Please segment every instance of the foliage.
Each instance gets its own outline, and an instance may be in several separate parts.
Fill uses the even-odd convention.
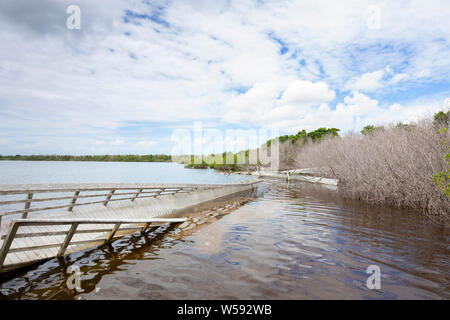
[[[185,168],[200,169],[207,169],[209,168],[221,171],[239,171],[239,168],[237,164],[237,155],[234,155],[234,163],[230,164],[225,163],[225,158],[226,152],[222,155],[224,160],[222,164],[218,164],[214,161],[210,162],[203,160],[202,159],[202,163],[194,163],[194,162],[193,158],[192,161],[184,166]]]
[[[433,124],[437,127],[444,127],[448,128],[449,127],[450,117],[450,110],[445,113],[444,111],[440,111],[435,114],[434,115],[434,119]]]
[[[450,167],[447,167],[446,171],[439,171],[437,174],[433,175],[433,181],[442,192],[445,196],[450,197]],[[443,136],[442,141],[440,141],[440,146],[445,153],[446,153],[445,158],[448,165],[450,165],[449,140],[446,136],[448,130],[447,128],[443,128],[437,131],[437,134]],[[436,120],[436,116],[435,114],[434,120]]]
[[[212,169],[213,169],[221,171],[239,171],[239,167],[234,163],[232,164],[218,164],[214,163],[208,166]]]
[[[282,143],[286,141],[291,141],[289,142],[295,143],[300,140],[303,142],[305,142],[308,135],[305,130],[302,130],[297,133],[298,134],[292,135],[288,135],[280,136],[279,139],[280,143]]]
[[[339,136],[338,131],[339,133],[340,129],[334,128],[326,129],[328,128],[320,128],[307,134],[314,142],[322,140],[323,138],[327,136],[331,136],[334,137]]]
[[[319,176],[334,178],[339,179],[339,192],[347,197],[382,205],[390,205],[418,209],[427,214],[437,217],[450,218],[450,200],[443,194],[448,193],[449,171],[448,139],[450,131],[444,130],[437,135],[432,119],[424,119],[412,125],[402,126],[387,126],[382,130],[377,130],[361,139],[360,134],[349,134],[339,139],[325,139],[319,143],[308,143],[299,150],[296,155],[296,162],[292,167],[301,168],[317,168]]]
[[[384,128],[383,126],[379,126],[367,125],[361,130],[361,134],[365,135],[369,135],[374,133],[375,131],[379,130],[383,130]]]
[[[409,129],[414,127],[415,125],[413,123],[409,124],[405,124],[401,122],[398,122],[395,127],[398,129]]]
[[[340,129],[334,128],[325,128],[323,127],[316,130],[307,133],[306,130],[300,130],[297,134],[293,135],[286,135],[275,138],[267,141],[266,143],[267,147],[270,147],[272,142],[278,139],[280,143],[285,143],[283,142],[289,141],[292,143],[297,143],[299,140],[302,144],[306,144],[308,138],[312,139],[313,142],[319,141],[328,136],[334,137],[339,136],[338,131],[339,133]]]
[[[192,162],[187,164],[184,166],[185,168],[200,169],[206,169],[208,168],[208,164],[206,162],[202,161],[202,163],[197,164]]]

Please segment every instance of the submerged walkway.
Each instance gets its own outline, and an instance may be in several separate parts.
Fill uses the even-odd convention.
[[[277,172],[273,171],[264,171],[242,172],[238,172],[238,174],[249,175],[257,176],[258,177],[279,178],[287,180],[294,180],[312,183],[325,184],[323,185],[337,186],[339,181],[335,179],[321,177],[316,175],[318,172],[313,168],[306,168],[304,169],[298,169],[282,171]]]
[[[135,232],[145,232],[161,225],[184,222],[188,219],[174,216],[200,204],[233,194],[253,189],[262,180],[252,180],[247,182],[217,185],[213,184],[157,184],[135,183],[113,184],[70,184],[0,185],[0,273],[12,270],[39,261],[61,256],[109,242]]]

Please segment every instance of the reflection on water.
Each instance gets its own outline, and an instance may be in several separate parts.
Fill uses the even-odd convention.
[[[119,240],[110,245],[70,255],[63,260],[54,259],[4,280],[0,286],[1,297],[9,299],[327,299],[404,299],[450,299],[449,246],[449,227],[432,223],[413,212],[387,208],[379,208],[341,199],[335,191],[324,187],[300,183],[287,184],[282,181],[266,181],[258,188],[258,194],[250,198],[238,198],[214,204],[213,208],[189,214],[191,221],[167,230],[158,229],[144,236],[134,236]],[[367,267],[374,264],[381,268],[381,290],[370,290],[366,287]],[[80,266],[82,294],[67,288],[66,283],[71,274],[65,272],[70,265]]]

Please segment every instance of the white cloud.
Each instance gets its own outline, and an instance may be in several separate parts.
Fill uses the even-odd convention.
[[[408,75],[405,73],[399,73],[401,74],[397,74],[391,79],[391,83],[393,84],[396,84],[407,79],[408,79]]]
[[[353,78],[346,86],[346,90],[352,90],[359,91],[357,90],[368,91],[372,91],[379,88],[383,87],[382,81],[384,76],[386,72],[384,69],[381,69],[376,71],[363,74],[363,75],[358,78]]]
[[[112,145],[121,145],[125,143],[125,141],[121,139],[117,139],[109,143]]]
[[[180,122],[200,120],[225,124],[238,122],[243,126],[268,126],[287,129],[302,125],[315,128],[321,123],[333,123],[339,127],[353,127],[357,121],[379,111],[380,117],[395,101],[395,91],[387,103],[383,101],[373,102],[367,94],[387,88],[406,89],[413,97],[407,102],[400,101],[402,112],[393,115],[408,115],[407,109],[420,110],[415,104],[414,84],[447,82],[450,71],[450,8],[445,0],[377,1],[381,14],[380,30],[367,29],[367,8],[374,3],[370,0],[340,2],[291,0],[281,1],[155,1],[146,3],[142,1],[78,1],[82,12],[81,31],[65,29],[65,7],[73,2],[68,0],[15,1],[3,0],[0,4],[0,43],[5,50],[0,50],[0,138],[5,139],[0,153],[33,152],[62,153],[69,140],[78,152],[137,150],[136,141],[158,140],[162,138],[138,133],[120,145],[111,144],[130,123],[145,122],[155,126],[176,126]],[[132,23],[124,23],[125,9],[143,15]],[[339,92],[350,90],[355,94],[343,101]],[[106,142],[101,145],[88,142],[91,137]],[[149,143],[152,150],[162,145]],[[341,126],[334,118],[344,121]]]
[[[256,122],[261,120],[265,112],[272,109],[274,101],[279,94],[281,88],[276,84],[272,82],[266,83],[262,83],[258,82],[250,89],[246,92],[242,94],[232,96],[225,104],[225,112],[223,118],[225,121],[241,123],[244,122]]]
[[[393,70],[388,66],[386,68],[377,70],[372,72],[365,73],[359,77],[355,77],[349,80],[345,86],[345,90],[356,91],[371,92],[385,87],[391,85],[395,85],[402,81],[407,80],[411,78],[407,73],[401,73],[395,74]],[[416,78],[420,78],[420,75],[416,75]]]
[[[335,96],[334,90],[329,89],[328,85],[324,82],[312,82],[298,79],[290,82],[280,83],[258,83],[244,94],[237,95],[230,99],[226,105],[224,120],[232,122],[250,122],[270,127],[283,128],[291,121],[295,121],[314,107],[326,102],[333,100]]]
[[[301,80],[296,80],[288,86],[281,97],[280,104],[316,105],[324,102],[333,100],[335,97],[335,92],[329,89],[327,84],[324,82],[317,82],[315,83],[307,81]]]
[[[353,131],[358,131],[366,125],[386,125],[398,122],[414,122],[426,117],[429,117],[439,110],[443,109],[443,104],[441,100],[424,100],[413,103],[403,105],[399,104],[393,104],[386,106],[380,105],[378,101],[362,93],[354,92],[352,96],[346,96],[343,103],[339,103],[334,110],[327,104],[323,104],[312,110],[293,126],[289,130],[294,133],[302,129],[313,130],[319,127],[333,127],[341,129],[342,132]]]

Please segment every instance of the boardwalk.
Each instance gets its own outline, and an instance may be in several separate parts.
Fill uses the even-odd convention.
[[[145,232],[161,225],[173,223],[181,223],[188,220],[176,215],[200,204],[236,193],[253,189],[260,180],[254,180],[243,183],[236,183],[223,185],[189,184],[59,184],[43,185],[4,185],[0,187],[0,272],[6,272],[39,261],[61,256],[109,242],[135,232]]]

